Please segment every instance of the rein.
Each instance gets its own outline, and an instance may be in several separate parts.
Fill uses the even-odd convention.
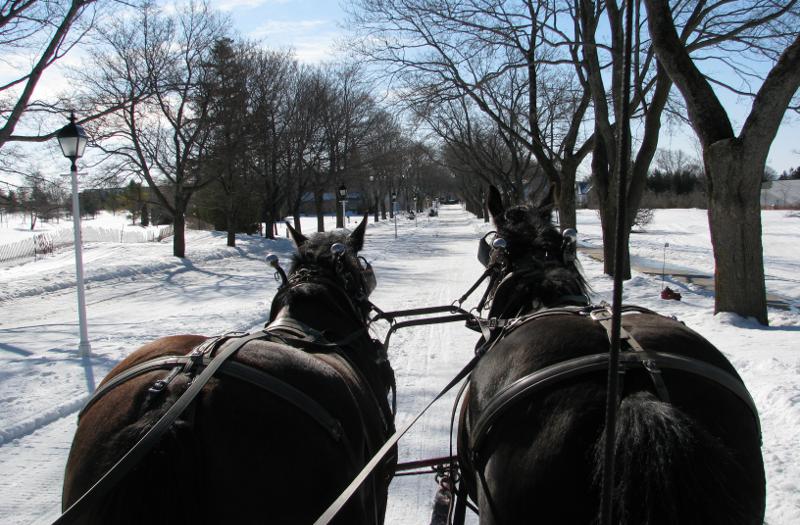
[[[425,407],[394,433],[363,468],[350,484],[313,524],[324,525],[330,522],[380,463],[386,455],[419,419],[443,396],[470,374],[488,347],[488,342],[476,350],[475,355],[438,394],[427,403]],[[377,314],[369,320],[369,324],[379,320],[387,320],[390,324],[384,343],[384,349],[388,348],[388,344],[392,333],[398,329],[406,327],[460,321],[464,320],[478,322],[475,315],[461,308],[461,304],[486,276],[484,275],[468,292],[457,301],[450,305],[401,310],[384,312],[372,305]],[[447,472],[452,473],[455,469],[453,463],[454,455],[446,458],[435,458],[431,460],[423,460],[400,466],[404,469],[407,467],[415,469],[424,466],[439,465],[444,462],[451,462]],[[433,317],[397,322],[397,318],[440,313],[446,313],[451,315]]]

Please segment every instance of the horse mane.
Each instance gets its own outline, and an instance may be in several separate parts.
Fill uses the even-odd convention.
[[[532,295],[546,306],[555,303],[563,296],[581,296],[588,297],[591,289],[582,273],[577,259],[571,261],[565,260],[563,252],[563,236],[551,222],[551,211],[550,207],[538,208],[527,205],[519,205],[505,209],[501,215],[494,217],[497,235],[507,241],[508,253],[514,268],[522,268],[523,279],[515,285],[528,296]]]

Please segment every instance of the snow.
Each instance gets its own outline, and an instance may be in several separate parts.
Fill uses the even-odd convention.
[[[285,267],[293,249],[286,238],[271,241],[249,236],[238,236],[236,248],[226,247],[224,233],[188,231],[186,259],[171,257],[171,241],[132,244],[88,242],[84,250],[87,308],[92,357],[82,360],[77,353],[78,335],[73,252],[67,249],[34,261],[0,268],[0,520],[5,524],[47,523],[58,515],[62,475],[78,411],[100,380],[114,365],[140,345],[159,336],[184,333],[217,334],[232,330],[255,330],[264,324],[277,284],[263,258],[269,251],[278,254]],[[660,300],[661,276],[636,272],[625,285],[625,301],[677,316],[720,348],[739,370],[761,413],[768,483],[767,524],[800,524],[800,454],[796,442],[800,431],[800,261],[795,250],[800,237],[800,214],[776,210],[763,212],[764,256],[768,290],[791,306],[787,309],[769,309],[770,327],[730,314],[713,315],[713,293],[666,276],[666,284],[683,294],[682,302]],[[474,282],[483,270],[475,258],[477,240],[489,226],[455,206],[445,206],[435,218],[399,219],[397,240],[393,222],[369,223],[364,254],[372,263],[379,281],[372,300],[383,310],[450,304]],[[398,378],[398,427],[415,415],[469,360],[477,336],[459,322],[404,329],[392,335],[389,354]],[[696,274],[714,274],[705,210],[657,210],[653,223],[630,239],[633,259],[651,267],[679,267]],[[400,461],[448,455],[452,396],[438,403],[400,442]],[[387,523],[404,525],[428,523],[436,485],[432,475],[396,478],[391,487]],[[612,279],[602,274],[602,264],[582,253],[579,258],[598,302],[611,298]],[[579,245],[600,247],[600,224],[595,212],[583,209],[578,216]],[[24,225],[9,225],[8,217],[0,227],[0,245],[25,236]],[[304,232],[314,231],[315,218],[303,218]],[[111,228],[115,219],[107,216],[96,219]],[[378,327],[375,335],[382,336],[386,327]],[[467,303],[474,305],[478,291]]]

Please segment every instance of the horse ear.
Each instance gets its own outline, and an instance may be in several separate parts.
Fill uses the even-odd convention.
[[[495,221],[504,213],[505,209],[502,202],[502,198],[498,189],[494,185],[490,185],[486,203],[490,214]]]
[[[365,232],[367,224],[368,216],[368,211],[364,216],[361,222],[352,233],[348,236],[348,242],[351,247],[356,252],[360,251],[363,247]]]
[[[294,243],[298,249],[308,240],[304,235],[293,228],[289,223],[290,222],[285,222],[288,231]]]

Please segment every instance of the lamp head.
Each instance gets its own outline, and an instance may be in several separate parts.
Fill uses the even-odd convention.
[[[57,134],[57,138],[63,154],[67,158],[74,160],[82,156],[88,141],[88,136],[83,127],[76,123],[74,112],[70,114],[70,123],[63,127]]]

